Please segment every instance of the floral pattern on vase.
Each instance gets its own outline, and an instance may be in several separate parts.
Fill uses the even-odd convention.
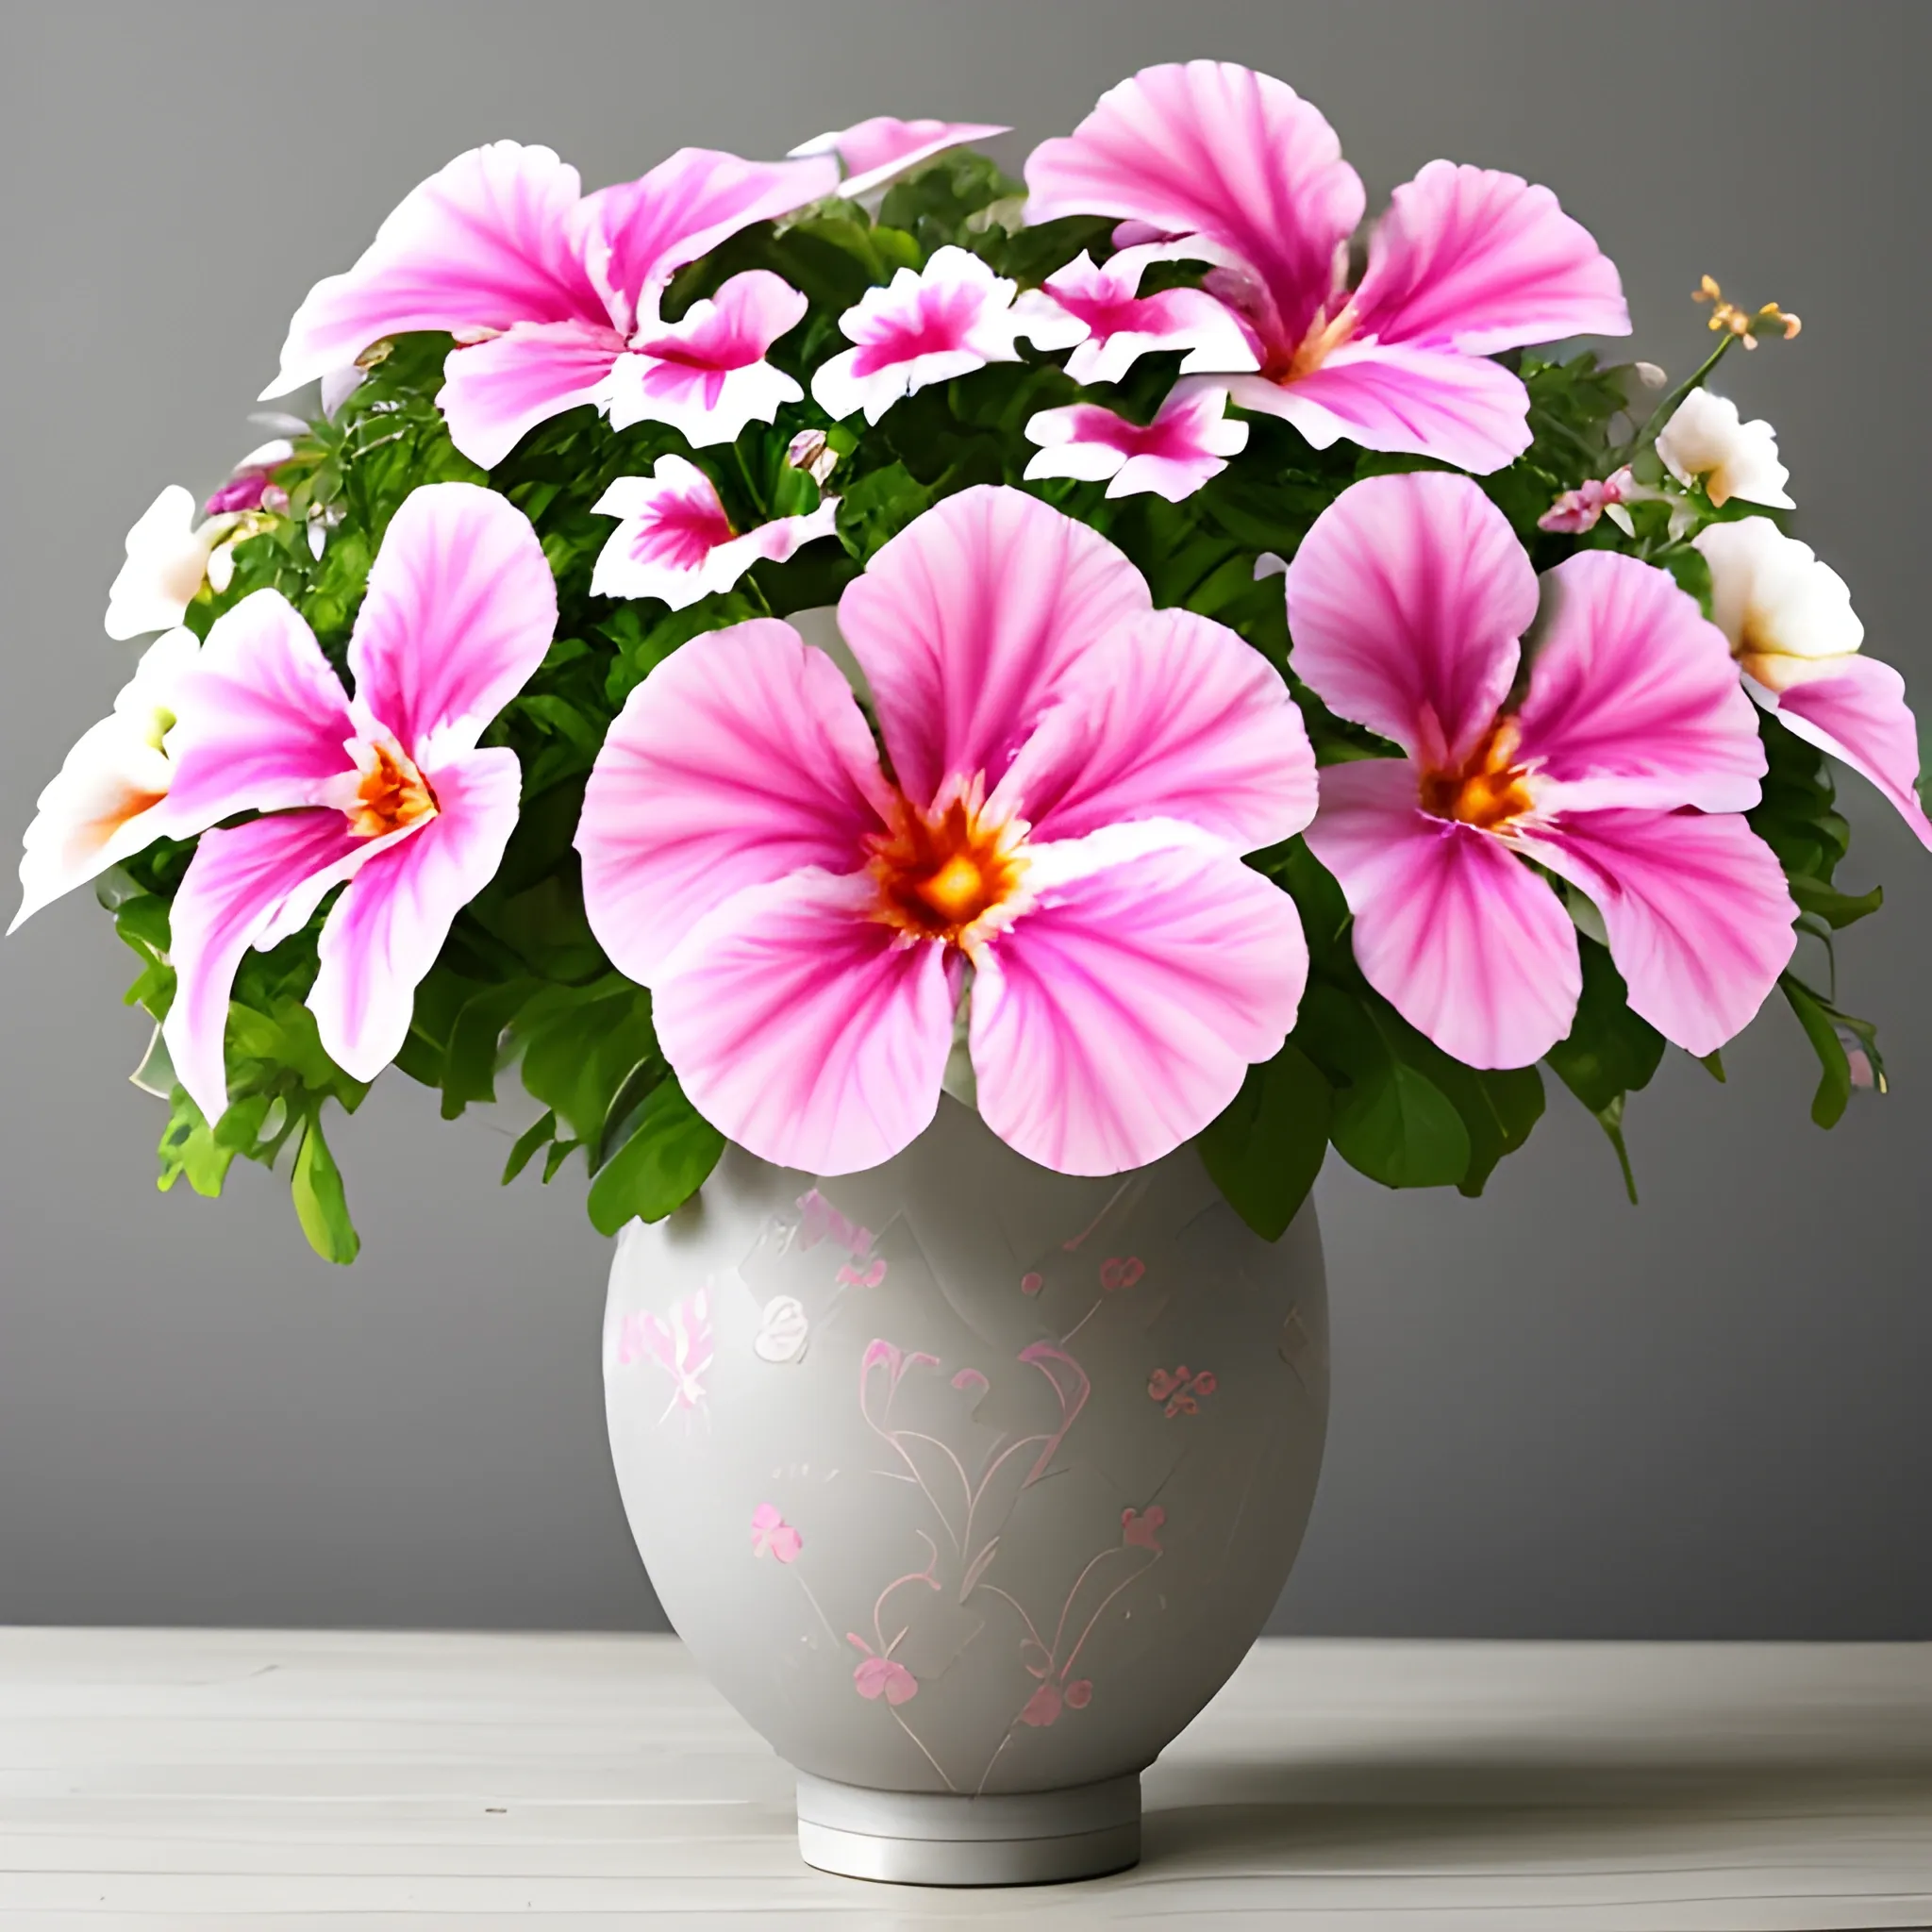
[[[932,1130],[884,1168],[829,1180],[783,1173],[732,1149],[692,1208],[621,1238],[607,1317],[606,1378],[613,1453],[632,1524],[665,1608],[720,1690],[799,1768],[849,1784],[965,1794],[1026,1791],[1115,1776],[1142,1767],[1224,1681],[1273,1608],[1311,1503],[1325,1418],[1324,1297],[1311,1216],[1272,1247],[1240,1225],[1187,1147],[1152,1168],[1102,1180],[1058,1175],[1025,1162],[949,1099]],[[635,1379],[679,1327],[702,1315],[704,1429],[660,1427],[663,1402]],[[747,1520],[761,1577],[741,1570]]]

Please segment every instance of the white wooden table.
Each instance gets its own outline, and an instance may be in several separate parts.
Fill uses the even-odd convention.
[[[1932,1647],[1267,1642],[1146,1777],[1146,1860],[1133,1873],[1073,1887],[1000,1893],[914,1890],[828,1878],[797,1860],[789,1772],[701,1679],[674,1640],[659,1638],[0,1630],[0,1925],[108,1932],[109,1927],[441,1928],[617,1928],[676,1920],[766,1925],[1095,1924],[1130,1922],[1534,1932],[1932,1926]]]

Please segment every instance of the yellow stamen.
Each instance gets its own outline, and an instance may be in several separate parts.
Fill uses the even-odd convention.
[[[1422,808],[1432,816],[1500,832],[1535,808],[1526,768],[1513,761],[1520,734],[1512,720],[1501,720],[1458,768],[1424,772],[1419,785]]]
[[[973,927],[994,918],[1019,897],[1027,861],[1023,851],[1026,826],[1020,821],[990,822],[984,817],[977,785],[929,815],[902,803],[893,829],[874,839],[870,869],[878,888],[876,917],[914,937],[939,939],[970,949],[975,937]]]
[[[1731,335],[1741,339],[1746,351],[1756,348],[1759,333],[1776,328],[1788,341],[1801,333],[1802,322],[1796,314],[1783,310],[1775,301],[1765,304],[1757,310],[1748,313],[1724,298],[1720,284],[1707,273],[1691,298],[1699,304],[1709,302],[1713,308],[1707,326],[1713,332],[1728,330]]]
[[[433,792],[413,761],[393,746],[378,743],[370,747],[371,764],[361,772],[352,802],[343,806],[352,834],[362,837],[379,837],[400,830],[436,813],[438,807]]]

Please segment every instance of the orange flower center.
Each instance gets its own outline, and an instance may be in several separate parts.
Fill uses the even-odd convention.
[[[981,784],[976,780],[967,792],[927,814],[902,801],[891,830],[873,837],[869,868],[879,891],[875,917],[914,938],[936,939],[970,949],[990,924],[1001,924],[997,915],[1019,898],[1027,862],[1024,853],[1025,824],[1018,820],[989,821],[980,801]]]
[[[1345,305],[1332,316],[1318,311],[1284,370],[1274,371],[1278,381],[1290,382],[1311,374],[1322,366],[1329,355],[1354,337],[1357,322],[1353,303]]]
[[[1434,816],[1497,832],[1534,810],[1527,766],[1514,762],[1519,734],[1512,721],[1500,721],[1457,769],[1424,772],[1420,785],[1421,808]]]
[[[378,742],[367,746],[368,765],[358,758],[358,773],[353,797],[343,805],[353,835],[375,838],[396,832],[436,813],[438,807],[433,791],[412,760],[392,744]]]

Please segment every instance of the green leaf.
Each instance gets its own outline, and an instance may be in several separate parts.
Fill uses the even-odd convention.
[[[295,1212],[313,1251],[324,1259],[341,1266],[354,1262],[359,1250],[359,1240],[349,1214],[341,1176],[322,1131],[319,1107],[309,1113],[298,1145],[291,1178],[291,1192]]]
[[[1333,1101],[1328,1081],[1301,1050],[1291,1041],[1270,1061],[1251,1067],[1236,1100],[1199,1136],[1198,1144],[1206,1169],[1243,1221],[1266,1241],[1277,1241],[1291,1224],[1317,1176],[1326,1152]]]
[[[1797,1016],[1820,1062],[1821,1079],[1812,1103],[1811,1117],[1820,1127],[1829,1129],[1843,1116],[1855,1085],[1869,1085],[1881,1093],[1886,1091],[1884,1065],[1877,1049],[1875,1026],[1842,1010],[1788,971],[1778,983]],[[1870,1068],[1869,1079],[1855,1080],[1851,1059],[1853,1049],[1861,1052]]]
[[[442,1070],[441,1113],[445,1120],[458,1117],[469,1104],[494,1102],[494,1077],[499,1062],[501,1037],[512,1019],[541,989],[539,980],[519,976],[476,992],[460,1008],[451,1029]]]
[[[632,1218],[652,1222],[663,1219],[693,1194],[715,1165],[724,1149],[724,1137],[694,1109],[675,1079],[668,1076],[644,1100],[636,1129],[601,1170],[591,1186],[588,1206],[591,1220],[602,1234],[614,1235]]]
[[[538,1150],[553,1140],[558,1123],[555,1110],[548,1110],[518,1138],[506,1163],[501,1178],[501,1184],[507,1186],[524,1171]]]
[[[168,1192],[177,1179],[185,1177],[195,1193],[210,1199],[219,1195],[237,1149],[222,1143],[192,1100],[177,1086],[171,1096],[170,1116],[158,1147],[160,1168],[157,1182],[159,1191]]]
[[[1545,1061],[1599,1123],[1616,1152],[1631,1201],[1637,1201],[1634,1176],[1623,1130],[1626,1094],[1646,1087],[1661,1061],[1665,1043],[1660,1034],[1628,1008],[1625,986],[1607,949],[1596,941],[1579,935],[1583,990],[1569,1035],[1547,1053]]]
[[[1832,930],[1839,930],[1880,909],[1883,902],[1883,888],[1874,887],[1862,895],[1850,895],[1817,878],[1801,874],[1788,879],[1791,894],[1803,913],[1821,919]]]

